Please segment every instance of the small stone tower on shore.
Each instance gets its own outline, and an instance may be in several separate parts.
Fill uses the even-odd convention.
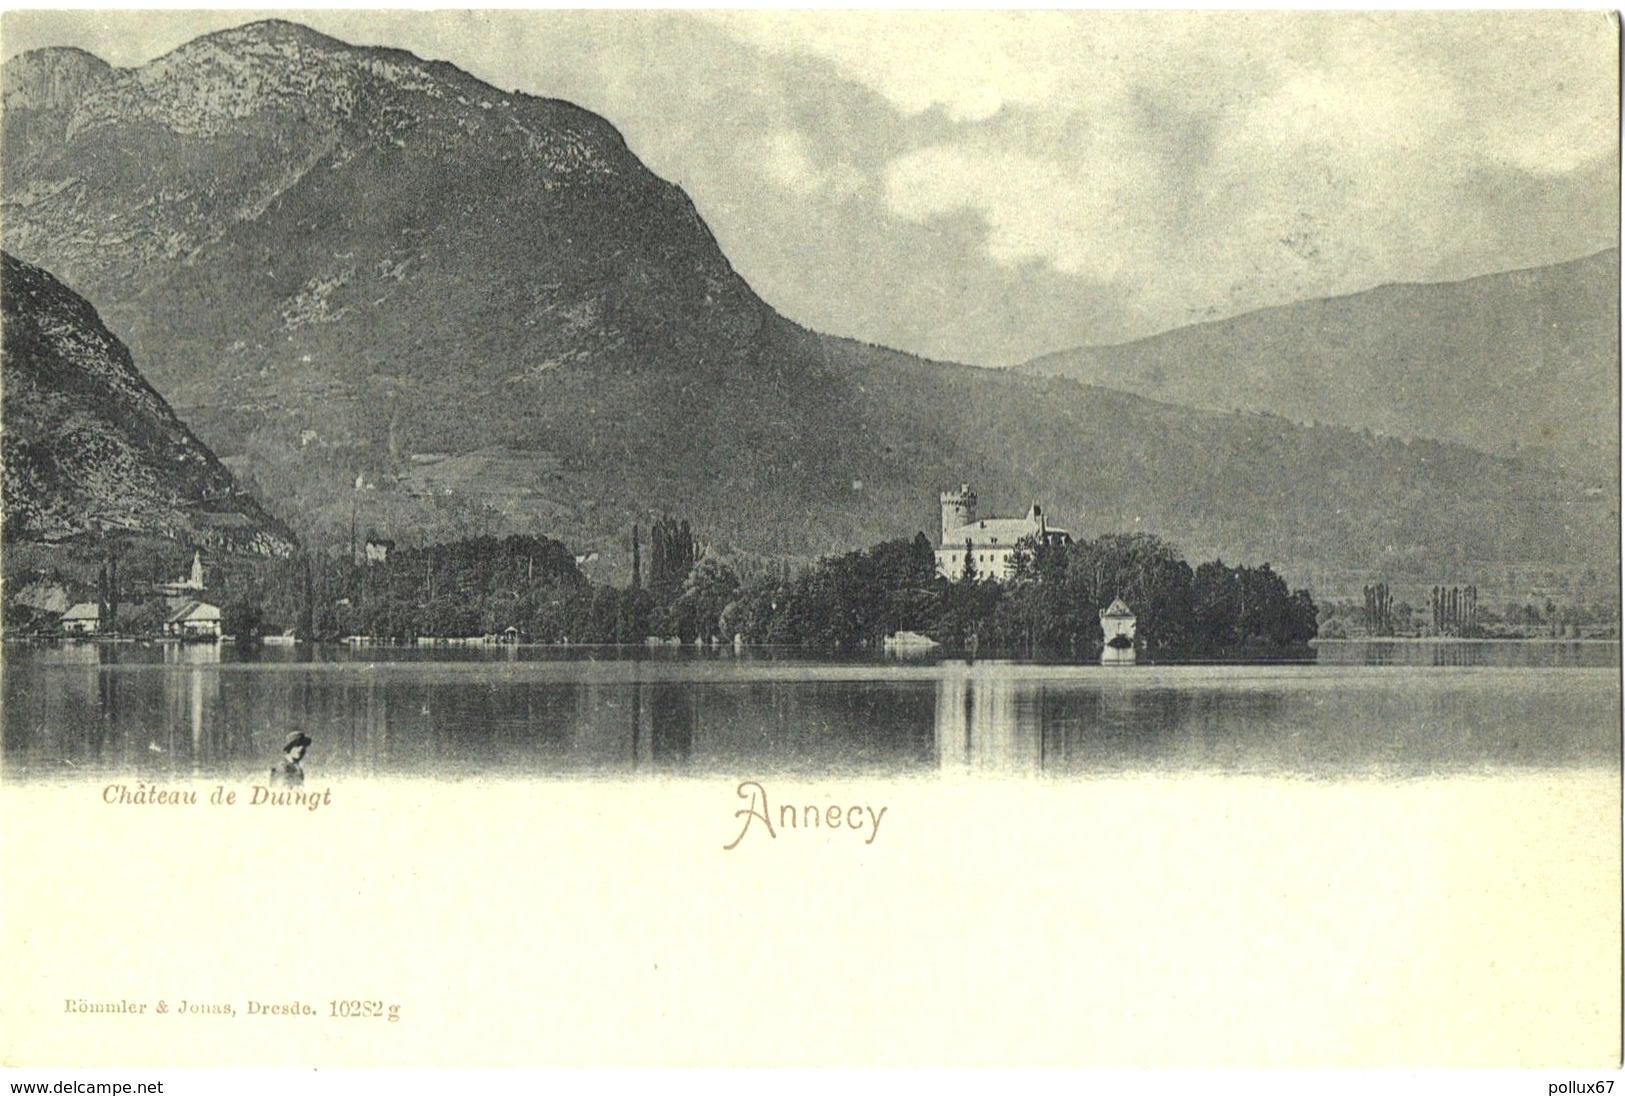
[[[1135,637],[1137,618],[1125,603],[1119,598],[1113,600],[1108,608],[1099,612],[1104,641],[1101,658],[1102,665],[1133,665],[1136,660]]]

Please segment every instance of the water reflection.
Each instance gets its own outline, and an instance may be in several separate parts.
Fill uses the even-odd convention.
[[[121,777],[262,779],[289,729],[302,729],[316,740],[306,767],[313,779],[395,774],[448,776],[673,773],[741,775],[947,774],[1060,777],[1151,771],[1422,775],[1503,768],[1618,767],[1619,684],[1614,671],[1584,668],[1382,665],[1392,646],[1340,664],[1276,667],[1142,667],[1127,671],[1087,667],[948,662],[910,666],[733,660],[704,654],[677,659],[518,658],[505,651],[481,660],[240,659],[216,646],[75,644],[56,648],[7,647],[4,680],[4,758],[8,778],[110,773]]]
[[[674,684],[664,683],[645,688],[639,687],[633,691],[634,698],[640,698],[647,691],[651,718],[651,754],[656,764],[680,768],[689,761],[692,753],[697,716],[696,707],[699,699],[697,691]]]
[[[978,770],[1021,775],[1036,774],[1044,770],[1044,738],[1045,732],[1044,685],[1020,689],[1016,682],[999,678],[974,678],[968,674],[958,674],[938,683],[934,723],[934,737],[938,762],[944,770]]]

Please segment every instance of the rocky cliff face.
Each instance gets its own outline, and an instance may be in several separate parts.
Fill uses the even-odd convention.
[[[138,372],[126,348],[106,329],[89,303],[44,271],[3,254],[0,306],[4,313],[0,380],[3,384],[3,531],[8,541],[59,541],[112,529],[147,532],[209,546],[273,555],[289,555],[295,546],[286,530],[240,492],[231,474],[183,424]]]
[[[934,527],[937,491],[972,479],[990,510],[1023,512],[1035,495],[1074,530],[1150,529],[1199,553],[1355,565],[1441,558],[1613,559],[1606,507],[1586,500],[1579,483],[1464,450],[1298,428],[1277,419],[1189,411],[1070,383],[934,363],[809,332],[776,314],[737,276],[682,190],[648,173],[607,121],[567,103],[496,90],[453,68],[396,51],[358,48],[274,21],[207,36],[135,70],[101,70],[76,53],[48,50],[8,61],[0,185],[8,249],[56,272],[90,296],[159,391],[254,491],[316,545],[341,543],[353,521],[405,542],[497,531],[543,532],[613,557],[651,512],[681,513],[710,540],[760,552],[811,555]]]
[[[19,110],[55,111],[78,102],[100,85],[112,78],[114,71],[110,65],[86,51],[71,47],[25,54],[6,64],[4,72],[4,96],[7,107]]]

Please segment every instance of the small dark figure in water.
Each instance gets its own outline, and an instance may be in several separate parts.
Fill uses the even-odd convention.
[[[272,786],[296,787],[303,784],[304,774],[300,763],[313,739],[301,732],[296,731],[289,734],[283,747],[284,759],[271,770],[270,778]]]

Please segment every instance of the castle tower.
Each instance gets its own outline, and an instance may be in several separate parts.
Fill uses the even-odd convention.
[[[961,484],[957,491],[952,490],[942,492],[940,496],[942,525],[939,543],[946,544],[949,533],[953,530],[976,521],[977,496],[968,484]]]

